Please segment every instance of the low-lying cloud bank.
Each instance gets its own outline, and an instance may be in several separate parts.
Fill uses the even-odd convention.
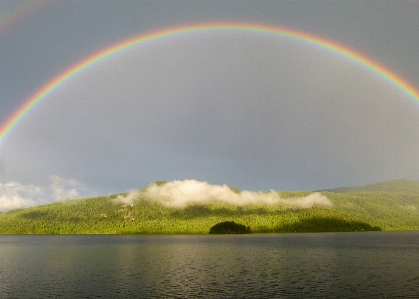
[[[153,201],[158,202],[168,207],[183,208],[189,205],[198,204],[205,204],[213,202],[222,202],[239,206],[251,204],[281,204],[296,208],[309,208],[315,206],[331,206],[332,204],[328,198],[320,193],[316,192],[305,197],[295,198],[282,198],[279,193],[273,190],[266,192],[256,192],[246,191],[236,192],[226,185],[211,185],[206,182],[201,182],[194,180],[186,180],[182,181],[174,181],[163,184],[154,184],[142,191],[131,192],[124,196],[120,195],[115,200],[127,204],[131,204],[140,198]],[[25,185],[15,182],[0,183],[0,211],[5,211],[17,208],[25,208],[67,199],[71,199],[83,197],[94,196],[93,192],[85,187],[81,182],[71,179],[66,179],[56,176],[50,176],[50,187],[42,187],[34,185]]]
[[[6,211],[11,209],[32,207],[38,205],[51,203],[51,202],[90,196],[95,193],[85,187],[83,183],[73,179],[67,179],[54,175],[49,178],[50,183],[49,187],[42,187],[31,184],[27,185],[12,181],[4,183],[0,183],[0,211]]]
[[[0,211],[12,209],[17,208],[29,207],[36,206],[39,202],[45,195],[44,190],[40,187],[33,185],[23,185],[17,182],[9,182],[5,183],[0,183]]]
[[[54,201],[59,201],[69,199],[79,198],[81,194],[82,190],[86,190],[84,184],[74,179],[65,179],[55,175],[50,177],[51,182],[50,189]]]
[[[201,182],[194,180],[186,180],[182,181],[174,181],[163,184],[154,184],[142,191],[132,192],[125,196],[119,195],[116,200],[123,203],[128,204],[134,203],[137,199],[142,198],[158,202],[168,207],[183,208],[189,205],[198,204],[205,204],[213,202],[222,202],[240,206],[252,204],[268,204],[266,205],[281,204],[296,208],[309,208],[315,206],[332,206],[331,201],[325,196],[318,192],[313,193],[305,197],[295,198],[282,198],[279,193],[273,190],[266,192],[256,192],[246,191],[236,192],[226,185],[211,185],[206,182]]]

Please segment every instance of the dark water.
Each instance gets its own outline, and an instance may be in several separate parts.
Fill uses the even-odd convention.
[[[0,236],[0,298],[300,298],[419,298],[419,232],[363,232],[359,233],[284,234],[169,236],[146,236],[140,235],[100,236]]]

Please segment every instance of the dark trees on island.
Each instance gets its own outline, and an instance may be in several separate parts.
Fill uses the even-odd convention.
[[[225,221],[212,226],[209,232],[211,234],[246,234],[251,233],[250,227],[249,226],[247,227],[244,225],[236,223],[233,221]]]

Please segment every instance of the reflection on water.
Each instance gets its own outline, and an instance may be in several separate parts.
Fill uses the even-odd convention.
[[[395,298],[416,298],[419,293],[419,232],[368,232],[360,233],[215,235],[179,236],[146,236],[142,235],[106,236],[0,236],[0,298],[97,298],[102,297],[143,298],[301,298],[305,297],[332,298]]]

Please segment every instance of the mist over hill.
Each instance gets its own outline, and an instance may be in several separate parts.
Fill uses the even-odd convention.
[[[282,205],[297,208],[309,208],[315,206],[331,206],[332,204],[325,196],[318,192],[310,193],[298,196],[288,199],[275,190],[271,190],[264,192],[241,191],[226,185],[212,185],[207,183],[194,180],[183,180],[185,181],[158,182],[138,192],[131,192],[127,195],[118,195],[117,200],[125,203],[130,204],[141,198],[160,203],[167,207],[171,207],[184,208],[190,205],[198,204],[223,203],[239,206],[252,205]]]
[[[345,187],[314,192],[280,192],[273,190],[262,192],[241,191],[225,185],[219,186],[193,180],[157,182],[139,191],[109,196],[60,201],[51,204],[29,208],[12,210],[0,214],[0,234],[88,234],[161,233],[208,233],[211,226],[224,221],[234,221],[250,227],[253,232],[312,232],[335,231],[390,230],[419,230],[419,182],[403,180],[385,182],[357,187]]]

